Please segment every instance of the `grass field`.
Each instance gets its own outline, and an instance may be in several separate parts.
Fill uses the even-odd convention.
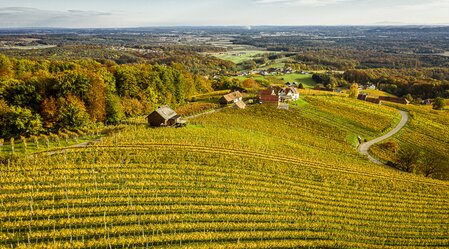
[[[54,155],[21,158],[1,166],[0,248],[127,248],[131,247],[172,248],[417,248],[449,246],[449,183],[400,172],[372,164],[357,152],[353,143],[347,139],[363,131],[373,136],[380,134],[396,122],[397,114],[394,109],[348,99],[334,94],[310,91],[288,111],[269,106],[251,106],[244,110],[227,109],[191,120],[187,127],[178,129],[170,128],[153,129],[142,126],[129,126],[91,147],[66,150]]]
[[[213,53],[212,55],[218,58],[223,60],[227,60],[237,64],[241,63],[241,62],[253,59],[260,58],[262,54],[271,53],[275,53],[263,50],[245,50],[241,51],[237,50],[232,50],[232,51],[220,53]]]
[[[316,84],[316,83],[312,78],[312,74],[303,74],[296,73],[292,74],[288,74],[280,75],[273,76],[279,79],[282,79],[285,83],[288,82],[296,82],[301,83],[303,84],[305,88],[314,88]],[[246,76],[238,76],[234,78],[236,78],[242,81],[248,78],[250,78]],[[256,77],[251,77],[255,79],[255,80],[260,79],[264,79],[265,76],[254,76]]]

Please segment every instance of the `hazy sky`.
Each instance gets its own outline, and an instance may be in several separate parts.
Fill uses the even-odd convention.
[[[69,0],[0,0],[0,28],[19,27],[80,27],[84,28],[101,27],[123,27],[179,25],[322,25],[362,25],[391,23],[396,24],[449,24],[449,0]]]

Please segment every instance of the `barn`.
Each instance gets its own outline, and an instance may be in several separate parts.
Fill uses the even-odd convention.
[[[172,109],[167,105],[164,105],[159,107],[147,117],[149,125],[154,127],[169,126],[184,126],[186,122]]]

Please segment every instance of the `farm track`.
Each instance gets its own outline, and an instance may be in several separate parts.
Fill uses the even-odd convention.
[[[286,156],[284,155],[281,157],[275,154],[254,152],[254,151],[238,149],[230,149],[219,147],[180,144],[162,143],[143,143],[139,144],[122,144],[118,146],[112,146],[96,145],[92,147],[75,147],[59,150],[59,152],[76,149],[114,149],[121,148],[119,149],[140,150],[154,149],[165,150],[174,150],[182,148],[184,150],[196,152],[227,155],[234,156],[244,156],[253,158],[257,158],[284,163],[290,163],[294,165],[301,166],[307,165],[309,167],[319,169],[343,173],[356,174],[362,176],[379,178],[391,180],[396,180],[404,182],[418,183],[427,185],[448,186],[449,183],[435,180],[425,180],[425,181],[416,179],[414,180],[396,177],[388,174],[384,175],[372,173],[368,173],[363,170],[356,170],[349,168],[333,168],[324,163]]]
[[[386,134],[380,137],[371,140],[367,142],[363,143],[359,145],[358,150],[360,153],[368,157],[369,160],[374,163],[380,165],[388,166],[373,157],[369,154],[369,149],[375,144],[385,140],[392,137],[393,136],[403,129],[407,123],[409,119],[409,118],[408,114],[404,111],[400,110],[401,118],[401,120],[398,125]]]

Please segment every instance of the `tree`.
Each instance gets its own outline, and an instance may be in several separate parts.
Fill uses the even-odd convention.
[[[42,130],[42,124],[41,117],[37,114],[33,114],[30,109],[25,108],[12,106],[13,107],[5,107],[4,104],[0,113],[0,136],[4,138],[9,138],[13,137],[34,135],[39,134]]]
[[[85,104],[82,100],[75,96],[71,95],[67,95],[67,96],[59,98],[58,101],[59,108],[58,109],[57,126],[59,129],[66,128],[64,129],[75,130],[81,128],[86,125],[89,121],[89,116],[86,110]]]
[[[111,93],[107,95],[106,102],[106,120],[107,124],[118,124],[125,116],[123,109],[120,102],[120,98],[116,95]]]
[[[91,84],[89,90],[86,94],[86,102],[87,106],[86,107],[89,114],[90,118],[93,122],[101,122],[105,121],[106,115],[106,92],[107,88],[102,78],[101,78],[96,75],[91,75]]]
[[[419,154],[418,150],[411,148],[403,148],[399,150],[398,155],[398,165],[400,170],[410,173],[414,172],[415,169],[418,162],[420,158],[420,154]]]
[[[359,89],[357,88],[359,88],[357,83],[355,83],[351,85],[349,90],[348,93],[350,98],[357,98],[359,94]]]
[[[9,58],[5,56],[2,54],[0,54],[0,77],[10,76],[12,73],[12,64],[9,59]]]
[[[414,99],[413,98],[411,94],[410,93],[404,96],[404,98],[408,100],[410,103],[413,102]]]
[[[252,78],[247,78],[249,79],[245,79],[242,83],[242,86],[246,88],[256,88],[258,87],[258,83]]]
[[[433,109],[436,110],[442,110],[445,106],[445,99],[440,97],[439,97],[435,99],[432,105],[433,105]]]
[[[436,155],[425,153],[426,154],[422,154],[420,160],[419,165],[419,169],[421,172],[425,177],[429,177],[441,171],[444,160],[440,157]]]

